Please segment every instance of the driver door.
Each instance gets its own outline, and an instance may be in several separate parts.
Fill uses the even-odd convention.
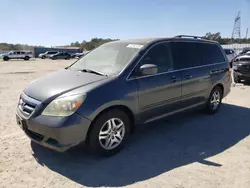
[[[144,56],[140,62],[138,68],[143,65],[148,64],[152,64],[157,65],[158,71],[155,75],[141,76],[137,79],[139,88],[138,87],[139,109],[141,118],[145,120],[145,121],[149,121],[180,108],[181,102],[181,73],[174,69],[174,62],[172,56],[171,46],[171,42],[166,42],[164,43],[157,44],[150,49]]]

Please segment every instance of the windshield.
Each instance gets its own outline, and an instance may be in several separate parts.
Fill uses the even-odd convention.
[[[136,55],[140,50],[142,47],[142,45],[132,45],[128,43],[122,42],[110,42],[112,43],[108,43],[104,44],[90,52],[84,56],[71,66],[70,69],[77,70],[81,70],[86,69],[96,71],[104,74],[110,76],[119,74],[122,70]]]

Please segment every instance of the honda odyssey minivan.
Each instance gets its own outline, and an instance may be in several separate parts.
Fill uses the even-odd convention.
[[[217,42],[206,40],[196,37],[182,35],[171,38],[141,39],[115,41],[104,44],[90,52],[66,68],[49,74],[30,83],[20,95],[16,116],[17,122],[31,140],[46,147],[59,151],[65,151],[73,146],[86,142],[95,153],[103,155],[110,155],[120,151],[126,142],[130,134],[138,124],[144,124],[180,112],[197,107],[203,108],[210,114],[216,113],[220,109],[221,100],[229,93],[232,80],[228,60],[222,48]]]

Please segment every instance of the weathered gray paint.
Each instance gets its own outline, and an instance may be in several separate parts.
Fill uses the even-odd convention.
[[[134,77],[133,71],[137,70],[140,60],[152,46],[164,42],[173,41],[176,39],[158,39],[147,41],[141,51],[134,59],[119,75],[112,77],[102,76],[84,72],[79,72],[71,70],[61,70],[50,74],[36,80],[29,85],[24,91],[28,96],[41,101],[40,109],[28,121],[32,121],[33,125],[37,123],[41,126],[48,127],[50,123],[58,124],[57,128],[69,126],[71,121],[76,125],[80,126],[79,131],[83,130],[81,126],[84,126],[84,131],[81,141],[84,141],[91,121],[93,121],[100,112],[110,107],[119,106],[123,106],[127,108],[133,113],[136,123],[143,123],[192,107],[202,104],[206,102],[212,89],[215,85],[220,84],[224,87],[224,97],[229,93],[231,84],[231,78],[228,73],[229,67],[228,61],[209,65],[178,70],[146,76],[138,77]],[[87,95],[85,100],[76,113],[80,118],[77,122],[70,117],[68,118],[47,118],[40,115],[43,109],[55,98],[66,93],[70,95],[82,93]],[[193,75],[187,80],[184,75]],[[198,42],[205,42],[207,41],[192,40]],[[191,40],[183,39],[187,42]],[[89,122],[82,124],[79,122]]]

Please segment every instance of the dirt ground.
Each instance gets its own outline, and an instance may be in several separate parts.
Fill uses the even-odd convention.
[[[250,87],[246,85],[237,85],[233,87],[229,96],[225,98],[219,113],[211,116],[198,112],[186,113],[141,127],[132,135],[127,146],[121,153],[109,158],[99,158],[91,155],[82,147],[75,148],[65,153],[57,153],[32,143],[16,124],[15,117],[16,106],[20,94],[29,82],[52,71],[60,69],[72,63],[72,60],[66,61],[35,60],[26,62],[18,61],[0,62],[0,163],[0,188],[39,187],[47,187],[68,188],[75,187],[138,187],[173,188],[218,188],[250,188]]]

